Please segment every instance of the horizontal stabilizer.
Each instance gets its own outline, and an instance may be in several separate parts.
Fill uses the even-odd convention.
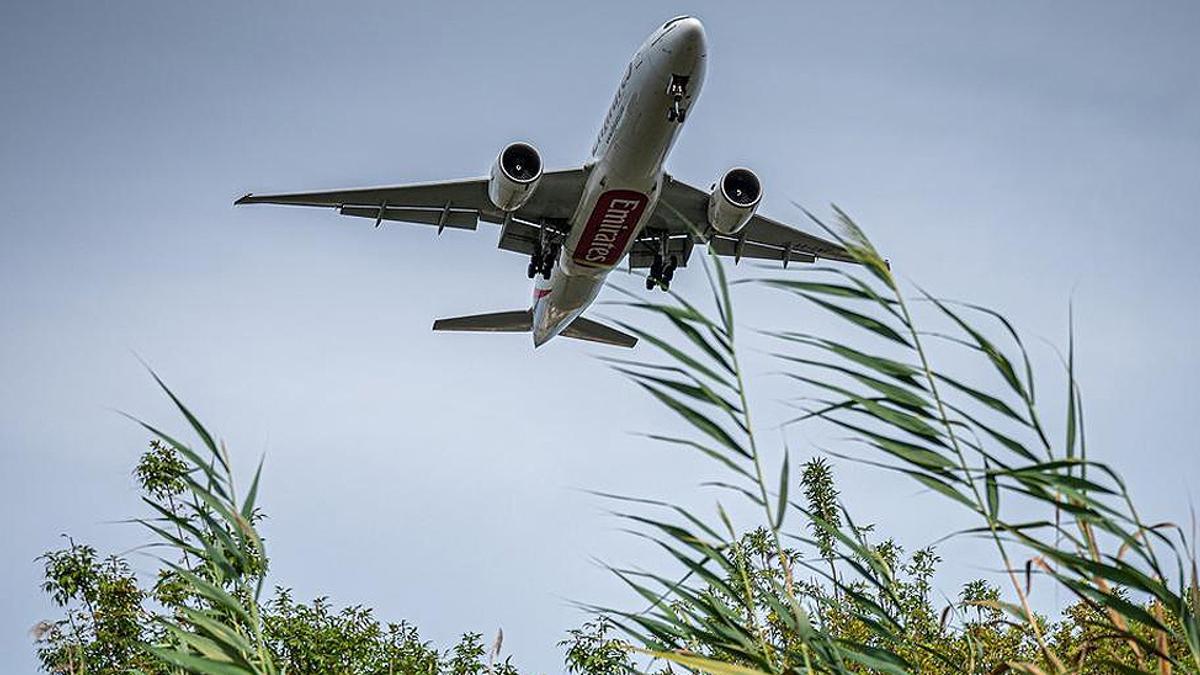
[[[630,348],[634,347],[638,341],[636,337],[594,321],[585,318],[579,317],[563,330],[561,336],[595,342],[609,345]]]
[[[519,310],[475,315],[442,319],[436,320],[433,325],[433,330],[438,331],[494,332],[530,332],[532,324],[532,313],[528,310]]]

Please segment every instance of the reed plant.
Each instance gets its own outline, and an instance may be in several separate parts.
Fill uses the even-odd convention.
[[[633,528],[656,543],[666,558],[655,570],[613,568],[642,601],[636,608],[590,607],[595,616],[564,640],[568,673],[603,675],[645,671],[733,674],[1092,672],[1145,673],[1200,672],[1200,596],[1192,543],[1177,524],[1144,521],[1118,470],[1088,456],[1071,336],[1063,356],[1061,416],[1053,423],[1022,336],[1003,315],[983,307],[953,302],[899,284],[889,266],[850,218],[836,208],[834,228],[811,216],[853,255],[859,267],[821,267],[731,282],[718,259],[701,260],[712,292],[702,299],[671,293],[660,303],[633,294],[623,305],[660,319],[622,325],[641,338],[653,357],[609,362],[690,431],[684,434],[652,433],[654,441],[695,451],[723,475],[707,485],[721,491],[712,513],[699,513],[667,498],[607,496]],[[143,588],[123,558],[100,559],[93,548],[77,545],[45,555],[46,591],[67,616],[38,626],[39,656],[46,671],[73,673],[391,673],[515,675],[516,669],[473,633],[447,652],[433,649],[407,624],[383,624],[362,606],[333,610],[326,600],[297,604],[286,589],[264,594],[269,560],[258,528],[261,467],[240,491],[224,446],[160,380],[196,441],[187,443],[139,421],[155,441],[136,472],[150,516],[137,521],[152,535],[161,570],[151,589]],[[771,356],[793,389],[798,409],[782,426],[821,425],[842,438],[825,452],[893,473],[973,520],[971,526],[945,535],[982,538],[1003,581],[973,580],[944,602],[934,592],[939,553],[932,546],[911,551],[859,519],[841,498],[833,465],[820,454],[799,460],[753,417],[742,328],[735,319],[735,288],[763,287],[824,314],[821,330],[801,331],[786,322],[757,332],[773,345]],[[1039,614],[1029,596],[1033,583],[1054,585],[1073,599],[1062,614]],[[945,350],[956,350],[957,370],[940,365]],[[830,337],[838,326],[851,337]]]
[[[996,311],[905,288],[857,225],[835,206],[833,227],[805,212],[854,256],[859,268],[823,267],[731,282],[715,257],[705,264],[712,295],[703,303],[672,293],[664,303],[632,298],[622,305],[660,317],[663,330],[625,324],[658,354],[652,359],[613,362],[613,366],[692,430],[689,436],[654,435],[658,442],[692,449],[714,462],[724,478],[709,484],[723,492],[711,514],[696,513],[670,500],[610,496],[626,506],[619,513],[666,552],[661,570],[614,570],[648,604],[641,610],[603,610],[625,630],[638,650],[662,664],[718,674],[797,673],[1200,672],[1200,608],[1194,552],[1182,527],[1144,520],[1117,469],[1088,456],[1072,335],[1063,358],[1062,417],[1051,423],[1025,342],[1012,323]],[[980,564],[1001,569],[1003,585],[974,581],[941,609],[930,595],[938,554],[928,547],[906,556],[895,542],[858,523],[838,497],[830,465],[818,456],[797,472],[787,447],[765,441],[752,415],[733,290],[743,284],[780,291],[779,302],[801,302],[825,316],[818,331],[800,331],[782,321],[760,332],[773,346],[771,355],[801,404],[785,425],[822,425],[843,438],[829,452],[894,474],[897,480],[914,483],[975,523],[948,536],[984,538],[992,555]],[[1039,615],[1028,596],[1035,580],[1065,590],[1073,601],[1062,616]],[[757,515],[757,523],[731,517],[733,500]],[[937,356],[955,350],[956,370],[941,366]],[[833,328],[849,329],[851,338],[831,339]]]

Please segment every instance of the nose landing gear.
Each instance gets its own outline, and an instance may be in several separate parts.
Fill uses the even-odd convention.
[[[681,125],[685,120],[687,109],[681,106],[681,97],[677,97],[673,99],[671,107],[669,108],[667,117],[668,121],[677,122]]]
[[[682,124],[685,120],[687,109],[683,104],[684,99],[687,95],[687,85],[689,80],[688,76],[673,74],[667,89],[667,94],[672,97],[672,102],[667,114],[668,121],[675,122]]]

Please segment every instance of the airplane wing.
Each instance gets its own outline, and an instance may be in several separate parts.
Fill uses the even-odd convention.
[[[566,236],[572,214],[583,194],[588,170],[579,168],[544,173],[539,185],[527,203],[509,217],[493,205],[488,196],[488,178],[478,178],[426,183],[308,192],[244,195],[235,204],[273,204],[331,208],[344,215],[374,220],[377,227],[384,221],[412,223],[451,229],[476,230],[479,220],[502,225],[499,248],[528,255],[535,251],[541,225]],[[677,257],[683,267],[696,244],[707,244],[717,255],[788,262],[814,262],[817,258],[854,262],[841,245],[756,214],[736,236],[721,235],[707,227],[708,193],[665,175],[663,191],[648,224],[628,254],[631,268],[649,268],[660,243],[660,232],[669,234],[668,253]]]
[[[538,186],[527,203],[509,217],[492,203],[488,196],[488,178],[479,178],[427,183],[295,193],[248,194],[237,200],[235,204],[274,204],[333,208],[343,215],[372,219],[378,227],[384,220],[436,226],[440,234],[444,228],[475,230],[479,220],[503,225],[500,248],[527,254],[532,253],[538,240],[540,223],[565,234],[569,221],[585,187],[587,174],[584,168],[545,172]]]
[[[632,268],[649,267],[659,244],[656,236],[664,231],[669,234],[668,253],[676,255],[683,266],[696,243],[707,244],[716,255],[778,261],[785,265],[790,262],[813,262],[819,258],[854,263],[854,258],[838,243],[802,231],[761,215],[754,215],[745,227],[735,235],[721,235],[707,226],[707,209],[709,193],[664,175],[664,186],[657,205],[643,234],[630,253],[630,264]]]

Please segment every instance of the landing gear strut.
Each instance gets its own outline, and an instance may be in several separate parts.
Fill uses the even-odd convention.
[[[673,99],[671,107],[669,108],[667,117],[668,121],[677,122],[681,124],[684,122],[687,110],[681,105],[682,97],[677,95]]]
[[[663,254],[655,254],[646,283],[647,290],[651,290],[656,286],[660,288],[664,291],[668,291],[675,271],[678,265],[678,261],[676,256],[672,255],[664,261]]]
[[[540,271],[544,279],[549,280],[551,276],[555,262],[558,256],[558,248],[551,246],[548,250],[543,258]]]
[[[670,244],[670,236],[665,232],[660,232],[658,236],[658,250],[655,254],[650,267],[649,274],[646,280],[646,290],[651,290],[656,286],[667,292],[678,264],[678,258],[674,255],[668,255]]]
[[[685,120],[687,109],[682,103],[687,93],[688,76],[673,75],[667,89],[667,93],[672,97],[672,102],[667,115],[668,121],[675,122],[682,124]]]
[[[527,267],[527,277],[531,279],[540,274],[545,279],[549,280],[552,274],[555,262],[558,256],[558,248],[553,245],[544,249],[535,250]]]
[[[555,262],[559,254],[559,247],[555,245],[547,228],[543,222],[538,240],[532,253],[530,261],[527,267],[527,277],[531,279],[540,273],[544,279],[549,280],[552,274]]]

